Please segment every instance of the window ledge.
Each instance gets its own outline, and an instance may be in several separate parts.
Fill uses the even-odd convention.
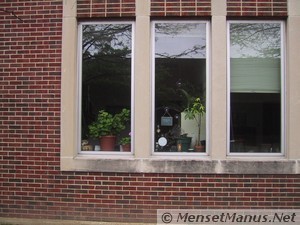
[[[151,158],[147,159],[137,159],[132,157],[124,158],[108,158],[85,156],[79,156],[74,158],[68,157],[62,157],[61,164],[62,171],[75,171],[98,172],[115,172],[148,173],[189,173],[222,174],[299,174],[300,168],[300,160],[275,159],[267,160],[259,159],[261,160],[238,160],[234,159],[224,160],[195,159],[156,159]]]

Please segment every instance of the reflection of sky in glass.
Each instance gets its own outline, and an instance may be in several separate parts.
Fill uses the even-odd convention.
[[[156,57],[160,57],[183,58],[205,58],[206,54],[206,25],[202,23],[193,23],[189,24],[185,23],[160,23],[155,25],[155,51]]]
[[[281,32],[279,23],[234,23],[230,25],[230,39],[231,43],[230,50],[231,58],[280,58],[280,48]]]

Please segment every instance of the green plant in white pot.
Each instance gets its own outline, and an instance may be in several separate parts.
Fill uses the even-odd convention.
[[[116,135],[118,134],[126,128],[126,124],[130,121],[130,110],[124,108],[120,113],[114,114],[114,115],[109,113],[104,110],[100,110],[95,121],[91,124],[89,126],[89,132],[90,136],[96,138],[100,138],[100,149],[106,151],[110,151],[114,150],[116,143]]]
[[[200,135],[201,131],[201,120],[203,116],[205,113],[205,106],[201,100],[199,96],[198,98],[196,98],[185,108],[183,112],[185,115],[185,119],[195,120],[197,124],[198,132],[196,141],[195,146],[195,150],[198,151],[203,151],[204,147],[204,146],[201,145]]]

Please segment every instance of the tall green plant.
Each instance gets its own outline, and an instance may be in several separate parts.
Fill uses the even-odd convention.
[[[198,130],[198,138],[196,144],[197,145],[201,145],[200,142],[201,121],[201,119],[205,112],[205,106],[202,102],[200,98],[198,97],[199,98],[195,98],[195,99],[188,107],[184,109],[185,117],[183,118],[193,120],[193,119],[197,122]]]

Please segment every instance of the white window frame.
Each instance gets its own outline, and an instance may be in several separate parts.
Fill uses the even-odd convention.
[[[78,63],[77,62],[78,67],[77,72],[78,70],[77,77],[77,88],[78,92],[77,117],[78,122],[77,137],[77,142],[76,144],[77,148],[77,152],[79,156],[98,155],[112,157],[116,156],[125,157],[129,157],[134,155],[134,128],[133,123],[134,113],[133,108],[134,110],[134,51],[134,47],[135,23],[130,21],[116,21],[98,22],[94,22],[88,21],[90,22],[78,22],[78,55],[77,59]],[[81,132],[81,126],[82,104],[82,34],[83,36],[82,29],[83,25],[96,25],[98,24],[129,24],[132,26],[131,47],[131,106],[130,110],[131,116],[130,114],[131,122],[130,126],[131,136],[131,152],[111,151],[81,151],[81,139],[82,141]]]
[[[256,20],[231,20],[227,22],[227,156],[248,157],[282,157],[286,155],[286,96],[286,71],[285,67],[286,63],[286,43],[285,45],[286,38],[285,25],[284,21]],[[276,153],[260,153],[256,152],[252,153],[244,153],[230,152],[230,113],[231,97],[230,99],[231,89],[230,84],[231,80],[230,55],[230,25],[236,23],[273,23],[280,24],[281,30],[281,69],[280,74],[281,72],[281,88],[280,92],[281,96],[281,142],[280,151],[282,152]]]
[[[152,45],[151,54],[151,80],[152,102],[152,124],[151,141],[152,139],[151,146],[151,153],[153,157],[158,157],[160,158],[165,156],[170,157],[184,157],[186,158],[191,157],[200,156],[208,158],[210,154],[210,129],[209,131],[210,123],[209,125],[210,117],[210,86],[211,82],[210,73],[210,54],[211,50],[210,43],[211,39],[210,38],[210,21],[206,20],[152,20],[151,23],[151,47]],[[155,23],[202,23],[206,25],[206,129],[206,145],[205,152],[190,153],[184,152],[154,152],[155,144],[153,140],[155,139],[155,122],[154,124],[155,116]]]

